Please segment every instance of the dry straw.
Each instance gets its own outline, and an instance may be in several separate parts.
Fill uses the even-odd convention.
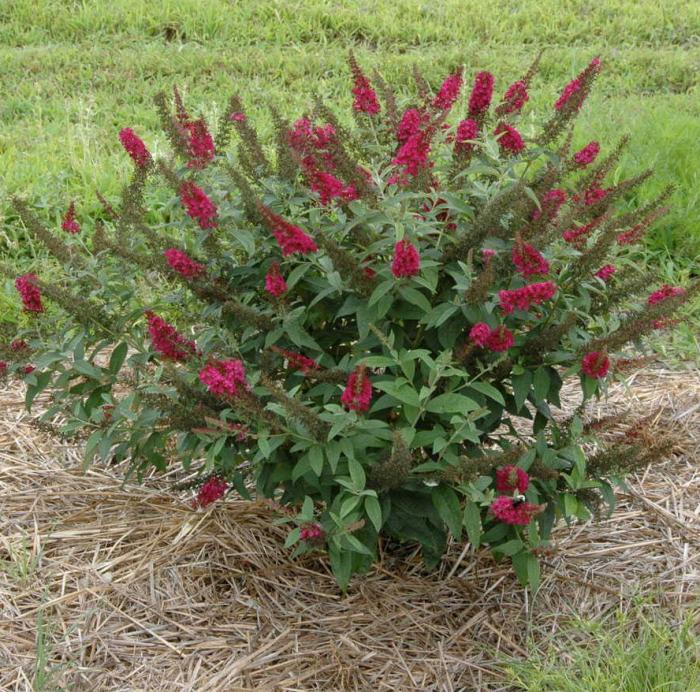
[[[48,689],[97,690],[412,690],[505,689],[498,662],[504,656],[526,656],[529,639],[553,634],[575,614],[593,617],[629,605],[641,593],[656,607],[679,612],[694,606],[700,574],[700,373],[650,368],[611,388],[610,398],[594,414],[634,410],[635,415],[653,414],[652,425],[664,431],[672,421],[680,430],[674,456],[632,478],[611,519],[557,529],[555,553],[546,559],[542,586],[534,601],[517,583],[508,564],[497,564],[485,553],[453,545],[438,572],[425,573],[414,551],[384,556],[373,572],[352,582],[348,596],[341,596],[324,560],[307,558],[292,563],[282,545],[286,530],[271,525],[274,517],[266,505],[229,499],[206,512],[193,512],[186,499],[170,490],[172,478],[152,478],[145,486],[122,485],[122,468],[97,468],[81,473],[81,450],[39,433],[24,410],[22,385],[7,386],[0,394],[0,689],[26,689],[41,678]],[[565,389],[568,408],[576,407],[576,383]]]

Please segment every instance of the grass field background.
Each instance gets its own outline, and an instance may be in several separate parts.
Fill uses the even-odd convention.
[[[346,51],[352,47],[365,67],[379,69],[401,92],[410,90],[412,64],[417,64],[434,86],[457,64],[466,64],[468,79],[479,68],[495,72],[498,94],[525,69],[539,48],[545,48],[541,73],[534,85],[533,106],[549,106],[561,87],[594,55],[601,54],[606,69],[580,121],[577,144],[595,138],[609,144],[628,131],[634,141],[616,173],[619,178],[653,165],[658,173],[638,194],[645,200],[671,181],[677,186],[672,213],[658,225],[649,241],[655,264],[692,267],[700,253],[700,94],[700,2],[640,0],[524,0],[488,3],[474,0],[447,0],[431,3],[408,0],[290,2],[215,0],[42,0],[5,0],[0,6],[0,169],[3,173],[0,194],[18,193],[31,199],[52,219],[75,197],[84,218],[97,209],[94,190],[113,195],[119,190],[130,166],[116,139],[120,127],[133,126],[157,152],[163,145],[151,100],[156,92],[179,84],[191,107],[213,117],[233,92],[239,92],[262,131],[270,128],[266,107],[273,102],[292,117],[302,113],[317,92],[342,107],[350,104]],[[12,216],[4,216],[2,252],[23,263],[35,252]]]

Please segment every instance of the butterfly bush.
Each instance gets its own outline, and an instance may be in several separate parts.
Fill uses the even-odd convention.
[[[324,550],[343,589],[353,576],[402,543],[419,544],[427,566],[437,565],[451,541],[488,547],[496,559],[509,559],[522,583],[537,586],[540,551],[547,549],[556,521],[585,520],[613,498],[612,486],[625,472],[658,459],[669,448],[662,436],[644,444],[632,436],[605,444],[590,437],[605,424],[587,419],[586,404],[603,393],[615,372],[635,367],[627,345],[674,323],[669,316],[697,292],[697,286],[658,286],[634,263],[634,247],[664,212],[669,191],[635,210],[629,201],[650,172],[608,184],[626,143],[591,142],[572,152],[573,124],[603,66],[595,58],[542,114],[528,110],[538,63],[515,81],[499,84],[492,73],[456,67],[434,90],[416,70],[417,97],[403,102],[379,74],[366,72],[351,55],[344,116],[319,99],[304,116],[290,119],[273,110],[274,136],[262,142],[242,100],[233,95],[218,125],[190,113],[178,91],[155,100],[171,153],[155,158],[138,123],[125,123],[117,137],[134,169],[119,200],[101,199],[99,218],[77,218],[86,205],[69,203],[60,228],[46,228],[24,200],[12,201],[29,234],[43,243],[56,262],[17,277],[10,266],[0,267],[15,283],[25,325],[22,350],[0,346],[0,377],[25,377],[28,405],[47,387],[53,400],[44,420],[60,434],[84,439],[86,464],[96,458],[129,461],[132,472],[183,469],[196,493],[191,505],[198,512],[232,494],[265,498],[291,528],[286,546],[296,553]],[[560,389],[567,378],[580,382],[580,400],[573,416],[561,413]],[[171,195],[162,219],[146,204],[152,190]]]

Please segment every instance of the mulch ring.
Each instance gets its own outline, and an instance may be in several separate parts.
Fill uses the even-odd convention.
[[[340,594],[323,558],[291,560],[283,545],[286,529],[273,525],[274,516],[267,505],[229,498],[206,511],[192,511],[187,497],[171,491],[168,479],[151,479],[144,485],[122,485],[122,468],[95,468],[82,473],[82,450],[39,432],[23,405],[23,385],[13,384],[0,391],[0,626],[0,688],[25,690],[41,678],[49,689],[94,690],[412,690],[507,689],[501,664],[505,657],[526,657],[530,643],[553,635],[577,613],[592,619],[618,609],[626,610],[642,594],[651,606],[680,616],[696,603],[700,572],[700,373],[649,367],[612,388],[593,415],[633,409],[636,416],[653,415],[650,425],[664,431],[671,422],[679,429],[677,446],[669,459],[630,478],[628,491],[618,491],[618,505],[610,519],[556,529],[556,551],[544,564],[542,586],[535,599],[519,586],[507,563],[496,564],[487,553],[453,545],[437,572],[425,573],[418,554],[410,551],[401,560],[386,556],[370,574],[354,579],[346,596]],[[576,404],[576,382],[566,389],[570,407]]]

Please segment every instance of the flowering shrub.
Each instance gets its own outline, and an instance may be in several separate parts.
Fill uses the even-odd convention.
[[[379,538],[420,544],[427,565],[436,565],[451,539],[489,547],[496,559],[509,558],[522,582],[537,586],[538,558],[557,519],[586,519],[603,498],[612,503],[611,483],[624,471],[657,458],[666,443],[628,437],[609,446],[582,447],[597,426],[583,419],[585,403],[602,392],[616,368],[615,352],[653,330],[669,326],[668,316],[698,290],[664,285],[647,296],[649,280],[629,259],[630,248],[661,214],[668,192],[640,209],[615,215],[614,205],[650,173],[604,187],[626,142],[607,149],[596,141],[572,154],[571,127],[602,67],[596,59],[567,86],[536,129],[532,113],[522,120],[537,65],[508,87],[494,106],[494,75],[480,71],[471,81],[457,68],[434,93],[417,72],[418,97],[400,109],[395,95],[378,73],[369,78],[352,57],[348,105],[356,126],[349,130],[323,102],[292,124],[274,112],[275,143],[261,144],[240,100],[233,96],[214,136],[205,119],[191,115],[176,90],[172,104],[162,95],[156,101],[173,155],[156,161],[134,126],[118,136],[135,169],[117,205],[102,199],[102,219],[81,219],[80,204],[67,204],[61,229],[46,229],[22,200],[14,199],[15,212],[55,258],[57,265],[13,278],[29,323],[21,349],[0,350],[0,377],[26,372],[28,406],[47,387],[53,399],[46,421],[60,413],[60,434],[86,436],[85,459],[129,459],[134,473],[180,465],[197,476],[195,507],[205,507],[232,491],[266,497],[294,527],[286,544],[298,552],[325,549],[340,585],[377,559]],[[573,417],[555,417],[563,378],[580,377],[581,405]],[[173,199],[159,225],[147,222],[145,194],[149,186],[167,186]],[[81,237],[94,225],[89,253]]]

